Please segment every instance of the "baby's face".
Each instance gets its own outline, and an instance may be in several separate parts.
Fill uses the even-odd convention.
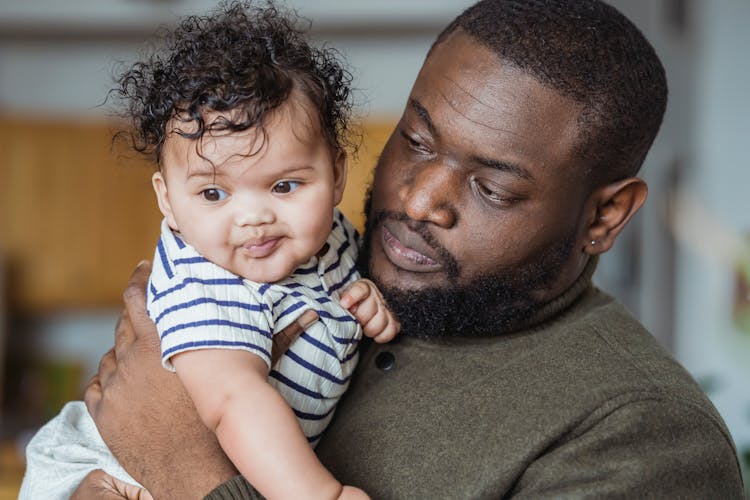
[[[162,150],[162,171],[154,175],[153,181],[160,207],[171,228],[180,232],[184,239],[207,259],[244,278],[259,282],[275,282],[287,276],[321,250],[331,230],[333,209],[341,200],[346,179],[346,159],[344,154],[333,149],[325,139],[317,119],[317,114],[307,100],[294,94],[268,118],[264,145],[262,135],[255,129],[234,133],[221,132],[204,135],[198,151],[195,142],[172,132],[166,140]],[[214,113],[206,117],[207,124],[219,114]],[[185,128],[184,124],[173,122],[175,127]]]

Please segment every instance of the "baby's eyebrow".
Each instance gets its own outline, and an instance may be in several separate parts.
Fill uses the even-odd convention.
[[[284,168],[279,169],[276,173],[283,175],[288,175],[299,172],[314,170],[314,167],[311,165],[291,165]]]
[[[187,176],[186,174],[186,179],[201,178],[214,178],[221,175],[219,171],[215,169],[207,170],[209,169],[188,169]]]
[[[217,167],[216,169],[204,169],[198,168],[188,169],[188,170],[185,180],[191,180],[196,179],[200,180],[205,179],[211,179],[211,180],[224,177],[226,174],[221,170],[223,169]],[[316,169],[312,165],[298,164],[296,165],[291,165],[278,168],[268,172],[267,170],[264,174],[276,177],[282,177],[301,173],[306,171],[310,171]]]

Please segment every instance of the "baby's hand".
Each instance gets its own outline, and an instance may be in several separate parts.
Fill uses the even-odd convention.
[[[393,339],[400,329],[400,325],[387,307],[382,296],[374,283],[366,279],[360,279],[348,287],[342,292],[340,301],[341,305],[353,315],[361,325],[365,334],[379,343],[384,343]]]
[[[350,486],[344,486],[337,500],[370,500],[371,497],[362,490],[358,488]]]

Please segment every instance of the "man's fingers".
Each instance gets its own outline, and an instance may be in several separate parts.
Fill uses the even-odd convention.
[[[102,390],[98,375],[94,375],[89,381],[84,392],[84,401],[89,413],[93,416],[97,415],[99,406],[102,396]]]
[[[106,387],[111,377],[116,370],[116,359],[115,348],[112,348],[104,354],[100,360],[97,375],[98,380],[100,385]]]
[[[127,497],[116,491],[112,486],[110,476],[101,469],[97,469],[88,474],[79,485],[70,498],[73,500],[90,500],[127,499]]]
[[[297,320],[280,332],[274,335],[273,340],[271,363],[273,367],[287,350],[292,343],[310,326],[316,322],[319,318],[317,311],[309,309],[302,314]]]
[[[135,335],[132,327],[130,323],[130,320],[127,309],[123,309],[118,319],[115,329],[115,344],[114,348],[116,351],[127,348],[135,339]]]
[[[146,299],[145,292],[151,270],[151,263],[145,260],[138,263],[129,280],[126,288],[123,294],[123,298],[126,305],[131,304],[131,303],[136,307],[140,304],[141,308],[145,308]]]
[[[132,323],[133,317],[137,318],[145,314],[146,300],[146,288],[151,269],[151,264],[147,261],[141,261],[134,270],[123,293],[123,299],[125,307],[122,311],[118,319],[115,329],[115,350],[120,351],[128,348],[135,339],[137,332]]]
[[[147,261],[140,262],[131,276],[123,296],[127,317],[132,326],[131,330],[134,336],[153,332],[153,324],[146,311],[146,289],[151,269],[151,264]]]
[[[134,271],[123,295],[126,312],[121,321],[128,327],[123,331],[129,341],[131,335],[133,342],[138,344],[145,350],[157,349],[159,341],[155,326],[146,309],[146,290],[151,269],[151,263],[143,260]]]
[[[109,499],[146,500],[153,500],[152,496],[144,489],[139,487],[122,481],[109,475],[100,468],[89,473],[73,493],[70,500],[105,500]]]
[[[109,480],[112,489],[129,500],[153,500],[153,498],[147,490],[143,488],[123,481],[110,475]]]

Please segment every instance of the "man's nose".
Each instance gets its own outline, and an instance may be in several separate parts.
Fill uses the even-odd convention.
[[[444,228],[449,228],[453,226],[458,218],[455,209],[455,203],[459,193],[459,173],[446,166],[438,164],[422,165],[412,177],[399,189],[399,195],[404,205],[404,209],[407,215],[414,220],[430,222]]]

